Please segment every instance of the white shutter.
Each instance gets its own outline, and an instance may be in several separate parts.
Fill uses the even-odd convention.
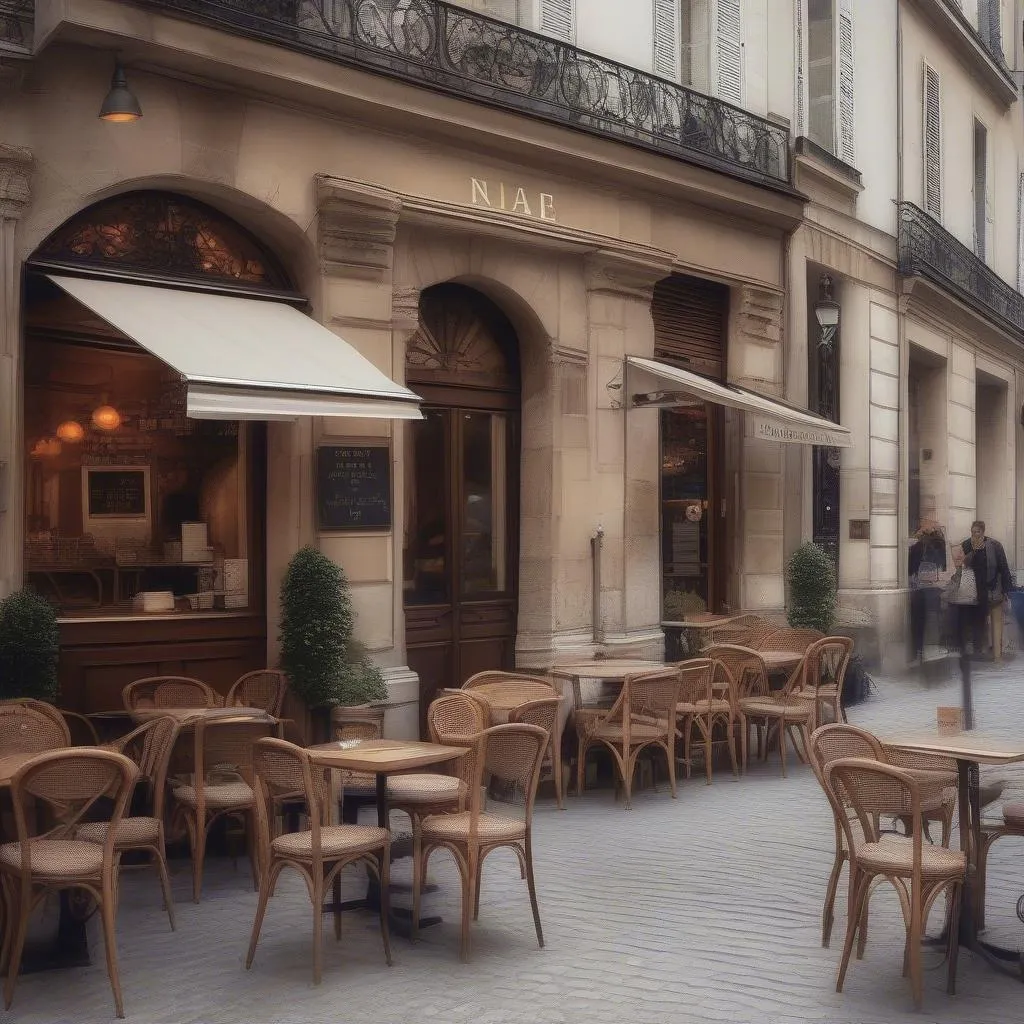
[[[839,9],[838,34],[838,89],[839,101],[838,120],[839,138],[838,157],[849,165],[856,165],[856,136],[854,34],[852,0],[841,0]]]
[[[539,21],[541,33],[569,43],[575,42],[575,0],[540,0],[540,17]]]
[[[942,217],[942,116],[940,80],[939,74],[926,63],[923,67],[923,151],[924,203],[926,212],[941,221]]]
[[[711,0],[682,0],[681,19],[681,79],[684,85],[703,93],[711,93],[710,52],[711,30],[712,21]]]
[[[717,95],[725,101],[739,105],[743,103],[743,55],[741,13],[741,0],[718,0],[716,21]]]
[[[806,136],[806,73],[805,69],[806,59],[806,31],[804,5],[804,0],[794,0],[795,42],[795,69],[796,73],[795,90],[795,107],[796,136]]]
[[[1018,180],[1017,209],[1018,246],[1017,291],[1024,293],[1024,173],[1019,173]]]
[[[680,74],[680,60],[681,52],[679,26],[679,0],[654,0],[653,7],[654,20],[653,29],[653,69],[655,74],[678,82]]]
[[[974,180],[973,187],[974,228],[974,251],[981,260],[987,260],[989,235],[988,194],[988,147],[987,128],[979,121],[975,119],[973,137]]]

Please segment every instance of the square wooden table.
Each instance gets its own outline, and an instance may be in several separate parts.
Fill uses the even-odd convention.
[[[959,937],[960,944],[980,955],[991,964],[1024,980],[1024,956],[1020,951],[1007,949],[986,942],[979,938],[976,912],[979,899],[984,899],[984,894],[977,889],[977,855],[981,842],[980,773],[979,765],[1006,765],[1024,761],[1024,738],[1017,741],[1003,741],[971,730],[956,735],[914,734],[888,736],[883,740],[886,744],[911,751],[951,758],[956,761],[958,774],[958,806],[961,848],[965,855],[967,870],[961,893]]]
[[[219,706],[205,708],[147,707],[134,709],[128,713],[135,724],[139,725],[158,717],[172,717],[183,729],[193,725],[198,721],[223,723],[227,722],[276,723],[277,719],[264,710],[257,708],[236,706],[227,707]]]
[[[627,676],[647,674],[673,667],[662,662],[638,659],[613,659],[609,658],[554,666],[550,671],[550,675],[556,679],[570,680],[572,687],[574,708],[583,707],[580,683],[581,679],[591,679],[611,684],[622,684]]]

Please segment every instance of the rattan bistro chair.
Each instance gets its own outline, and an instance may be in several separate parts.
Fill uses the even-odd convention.
[[[288,687],[287,676],[281,670],[264,669],[247,673],[239,678],[231,687],[224,701],[225,706],[256,708],[263,710],[276,718],[281,718],[283,706]]]
[[[4,994],[5,1009],[10,1010],[32,911],[48,894],[67,889],[85,889],[97,903],[102,920],[107,968],[118,1018],[124,1016],[117,962],[115,927],[118,857],[114,840],[136,776],[136,766],[123,754],[96,748],[69,748],[41,753],[23,765],[10,782],[17,840],[0,845],[0,874],[4,879],[10,916],[9,929],[12,936]],[[113,799],[107,838],[102,845],[75,838],[76,829],[100,798]],[[38,822],[45,817],[49,825],[41,829]]]
[[[415,936],[419,919],[421,885],[430,855],[438,848],[449,850],[456,864],[462,883],[462,901],[460,955],[463,961],[469,961],[470,914],[478,917],[481,872],[484,859],[495,850],[509,847],[516,855],[527,884],[538,943],[543,948],[544,942],[535,885],[532,852],[532,816],[541,767],[549,736],[542,727],[526,724],[505,724],[491,727],[472,738],[474,775],[469,786],[469,809],[460,813],[436,815],[424,818],[420,832],[414,841],[413,898],[413,932]],[[489,775],[522,793],[525,799],[525,813],[523,819],[484,812],[482,806],[484,778]]]
[[[246,960],[246,969],[252,965],[269,899],[284,868],[297,870],[305,882],[313,910],[313,984],[320,984],[322,973],[322,917],[325,894],[333,887],[334,880],[347,865],[362,863],[378,880],[381,897],[380,926],[387,965],[392,964],[388,931],[389,899],[390,833],[383,827],[347,824],[327,825],[328,792],[321,769],[311,762],[309,751],[283,740],[263,737],[254,744],[255,802],[260,841],[259,899]],[[301,794],[308,810],[309,830],[277,834],[273,826],[277,805],[284,799],[293,799],[296,793]],[[334,901],[335,938],[341,938],[341,911],[339,901]]]
[[[719,674],[720,664],[710,659],[693,659],[678,664],[681,684],[676,711],[676,716],[679,733],[683,738],[685,771],[687,779],[691,774],[691,746],[693,729],[697,729],[704,747],[704,755],[706,783],[710,785],[712,780],[712,746],[715,725],[724,727],[734,775],[739,775],[735,742],[734,727],[739,720],[739,710],[734,698],[733,687],[727,673]]]
[[[147,790],[146,814],[125,816],[118,822],[115,838],[115,850],[119,854],[129,851],[149,852],[156,868],[171,929],[175,930],[175,918],[165,850],[164,805],[169,763],[179,731],[178,723],[171,717],[159,717],[150,720],[116,741],[113,748],[131,759],[138,766],[139,774],[135,789],[137,794],[142,783]],[[108,822],[89,822],[78,828],[77,837],[100,844],[105,844],[110,826]]]
[[[915,773],[870,759],[844,757],[825,766],[826,781],[845,811],[840,818],[846,837],[852,876],[850,910],[836,990],[841,993],[855,942],[875,880],[889,881],[898,893],[906,930],[904,973],[910,976],[915,1007],[921,1009],[923,990],[921,947],[928,915],[938,896],[949,893],[947,991],[954,993],[959,941],[958,929],[959,893],[965,877],[966,862],[964,853],[924,842],[922,784]],[[906,815],[912,825],[911,835],[903,842],[882,842],[877,823],[879,816],[896,812]]]
[[[137,710],[155,708],[208,708],[220,706],[221,698],[209,685],[199,679],[177,676],[157,676],[135,680],[122,689],[122,699],[125,710],[130,713]]]
[[[847,722],[842,704],[845,679],[854,645],[853,639],[840,636],[830,636],[814,641],[805,651],[802,677],[800,687],[796,692],[796,696],[811,703],[812,709],[810,729],[814,729],[824,723],[824,710],[831,709],[833,722]]]
[[[649,747],[657,747],[666,754],[672,798],[677,796],[675,764],[676,709],[680,687],[680,670],[675,667],[661,671],[626,676],[619,696],[614,705],[603,715],[585,719],[578,724],[577,793],[582,793],[585,779],[586,753],[592,745],[600,743],[611,752],[625,790],[625,809],[630,810],[633,778],[640,753]]]
[[[0,754],[32,754],[71,746],[71,737],[67,723],[59,711],[52,705],[31,699],[17,699],[0,702]]]
[[[795,628],[786,627],[776,629],[756,644],[749,645],[761,651],[796,651],[804,654],[814,643],[824,638],[824,634],[817,630],[809,628]]]
[[[983,928],[985,920],[985,888],[988,858],[991,847],[997,840],[1007,836],[1024,837],[1024,800],[1005,803],[1002,807],[1002,822],[982,825],[981,841],[977,856],[978,864],[978,874],[976,920],[979,928]]]

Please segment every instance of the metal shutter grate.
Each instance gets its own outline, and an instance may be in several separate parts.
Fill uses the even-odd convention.
[[[729,305],[729,289],[723,285],[681,275],[674,275],[656,284],[652,303],[652,314],[655,332],[655,356],[716,379],[723,380],[725,339]]]

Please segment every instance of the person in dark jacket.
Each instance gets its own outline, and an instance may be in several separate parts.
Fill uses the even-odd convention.
[[[971,537],[963,541],[964,566],[973,569],[977,586],[978,597],[974,612],[973,625],[975,655],[981,654],[987,638],[987,628],[990,618],[992,626],[992,657],[997,662],[1002,661],[1003,606],[1008,593],[1013,587],[1013,580],[1003,546],[999,541],[986,537],[986,522],[978,520],[971,524]]]
[[[945,573],[947,567],[946,540],[941,526],[931,520],[923,520],[914,542],[909,548],[910,618],[911,661],[923,660],[925,635],[929,621],[939,624],[941,617],[941,574]]]

